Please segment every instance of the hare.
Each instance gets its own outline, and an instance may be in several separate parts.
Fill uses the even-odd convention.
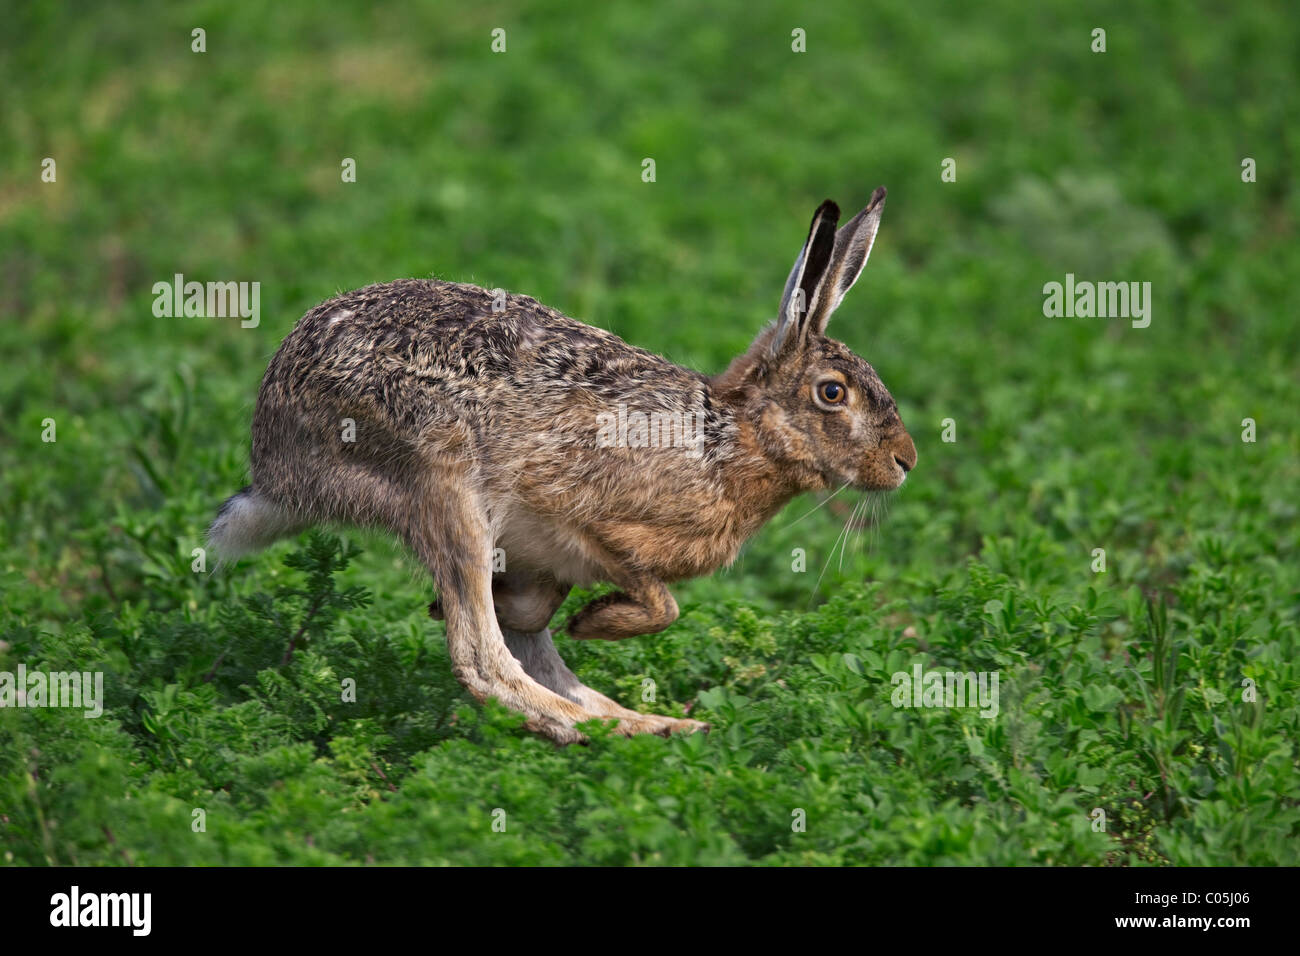
[[[525,297],[438,280],[400,280],[341,294],[308,312],[283,342],[263,377],[252,424],[251,484],[223,503],[208,535],[218,553],[232,558],[322,521],[383,528],[395,533],[430,570],[439,594],[429,613],[445,620],[448,651],[456,678],[480,702],[493,698],[526,716],[525,726],[560,743],[584,741],[576,723],[611,718],[623,734],[708,730],[702,722],[635,712],[581,683],[558,656],[547,625],[572,587],[608,581],[619,589],[592,601],[569,619],[571,638],[616,640],[663,631],[679,614],[667,583],[709,573],[734,561],[743,542],[800,492],[852,485],[860,489],[897,489],[916,462],[916,451],[889,392],[867,362],[824,334],[828,320],[863,270],[877,233],[887,190],[881,187],[863,210],[837,233],[838,207],[828,199],[819,207],[787,281],[776,320],[722,374],[711,377],[683,368]]]

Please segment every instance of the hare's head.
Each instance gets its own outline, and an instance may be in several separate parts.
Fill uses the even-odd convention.
[[[867,207],[837,232],[838,206],[827,199],[814,214],[809,234],[786,283],[778,318],[716,382],[720,392],[745,410],[766,453],[792,472],[796,484],[805,490],[849,484],[860,489],[887,490],[899,487],[917,460],[916,449],[899,416],[896,403],[871,366],[843,344],[824,335],[829,318],[860,275],[870,253],[880,221],[886,190],[882,187],[875,190]]]

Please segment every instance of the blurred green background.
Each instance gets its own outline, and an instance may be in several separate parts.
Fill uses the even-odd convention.
[[[2,845],[13,862],[605,862],[1295,863],[1299,454],[1295,157],[1300,24],[1289,4],[990,2],[971,9],[930,2],[789,4],[671,0],[656,4],[273,4],[10,5],[0,46],[0,588],[0,666],[98,666],[110,672],[110,712],[99,722],[55,711],[0,713]],[[883,183],[891,194],[870,264],[829,329],[876,366],[917,443],[920,464],[872,525],[835,544],[853,503],[798,500],[754,540],[733,568],[676,588],[684,618],[665,634],[613,646],[560,646],[588,682],[631,703],[648,675],[661,689],[657,709],[694,707],[718,728],[705,741],[607,740],[556,754],[450,684],[424,574],[383,537],[348,533],[366,549],[337,579],[374,592],[370,608],[343,610],[303,660],[279,669],[274,637],[295,626],[264,603],[287,580],[287,544],[218,574],[191,574],[191,554],[221,500],[246,482],[249,418],[265,363],[302,313],[335,292],[400,277],[430,275],[522,292],[683,364],[716,373],[770,320],[814,207],[829,196],[850,215]],[[916,659],[964,670],[999,667],[1016,696],[995,726],[969,714],[891,709],[888,673]],[[1153,283],[1152,323],[1043,317],[1042,285],[1076,278]],[[152,286],[178,272],[195,281],[260,281],[262,321],[154,317]],[[413,686],[358,718],[328,709],[303,719],[289,702],[388,655]],[[507,803],[526,820],[512,841],[495,840],[477,815]],[[189,807],[217,805],[206,841],[189,830]],[[789,832],[790,807],[817,808],[806,834]],[[1085,814],[1099,805],[1118,822],[1097,834]],[[1256,681],[1263,700],[1240,702],[1242,679]],[[791,571],[792,549],[807,551],[809,572]],[[1093,548],[1107,549],[1106,574],[1092,572]],[[356,183],[340,181],[343,158],[356,159]],[[41,182],[43,158],[57,161],[57,182]],[[57,443],[41,441],[43,419],[56,419]],[[206,53],[191,52],[193,28],[206,30]],[[1241,441],[1243,418],[1257,422],[1257,442]],[[221,674],[243,652],[248,673]]]

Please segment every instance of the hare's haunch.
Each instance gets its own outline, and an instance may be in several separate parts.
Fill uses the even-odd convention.
[[[571,638],[619,639],[662,631],[679,612],[665,583],[708,573],[734,560],[743,542],[799,492],[851,485],[863,489],[896,489],[916,462],[916,452],[890,394],[867,362],[824,334],[827,322],[867,262],[880,220],[886,190],[879,188],[865,209],[838,231],[835,203],[822,203],[786,283],[778,317],[723,374],[711,377],[683,368],[528,298],[435,280],[402,280],[342,294],[307,313],[283,342],[263,378],[252,426],[252,484],[224,503],[208,534],[219,553],[236,556],[323,521],[384,528],[398,535],[427,564],[440,594],[429,611],[444,620],[454,675],[479,701],[494,697],[528,717],[527,726],[562,743],[583,740],[574,724],[597,718],[615,719],[623,733],[690,731],[705,724],[632,711],[582,684],[556,653],[547,625],[572,586],[607,581],[620,589],[586,604],[567,624]]]

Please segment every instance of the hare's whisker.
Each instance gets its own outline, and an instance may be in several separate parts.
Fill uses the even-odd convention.
[[[847,532],[848,528],[847,522],[845,526],[841,531],[835,540],[829,553],[827,559],[810,595],[809,601],[810,605],[830,563],[834,556],[836,548]]]
[[[850,482],[846,481],[843,485],[813,508],[796,519],[780,527],[786,528],[790,527],[827,504],[848,486]]]
[[[858,519],[857,523],[854,545],[854,550],[855,556],[861,553],[862,545],[865,532],[870,530],[870,522],[865,513],[871,508],[871,504],[870,499],[864,497],[860,503],[859,507],[863,513],[862,517]]]
[[[842,574],[843,570],[843,561],[845,553],[848,547],[853,521],[857,511],[858,505],[855,505],[845,523],[842,535],[843,540],[840,549],[840,555],[838,564],[837,573]]]

